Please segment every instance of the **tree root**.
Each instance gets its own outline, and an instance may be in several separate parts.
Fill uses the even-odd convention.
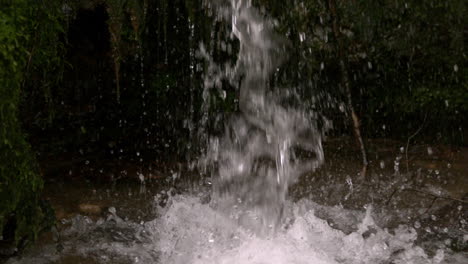
[[[404,188],[398,189],[399,188],[395,189],[387,200],[385,204],[385,205],[389,205],[394,195],[399,191],[408,191],[415,192],[427,195],[433,197],[433,199],[430,206],[429,207],[426,211],[427,212],[433,205],[437,199],[443,199],[450,200],[461,203],[466,204],[468,204],[468,201],[456,198],[449,196],[442,196],[432,193],[428,191],[420,190],[412,188]]]

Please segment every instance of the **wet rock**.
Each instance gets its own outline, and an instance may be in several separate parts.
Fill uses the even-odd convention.
[[[83,203],[79,205],[79,211],[84,214],[91,215],[99,215],[102,213],[102,209],[100,205],[93,204],[89,203]]]
[[[444,168],[443,164],[439,161],[435,160],[416,160],[412,163],[418,168],[421,168],[431,170],[437,169]]]
[[[15,244],[11,242],[13,241],[1,241],[0,239],[0,257],[3,256],[11,256],[17,253],[18,249],[13,245]],[[1,257],[0,259],[1,261]]]
[[[66,218],[67,215],[64,209],[65,208],[59,207],[54,207],[55,215],[56,219],[60,220],[64,218]]]

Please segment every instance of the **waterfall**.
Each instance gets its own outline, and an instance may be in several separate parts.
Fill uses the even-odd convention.
[[[276,227],[281,221],[283,209],[289,187],[302,173],[313,171],[325,161],[321,142],[322,133],[318,126],[318,115],[290,103],[291,98],[299,98],[292,87],[275,87],[270,80],[273,74],[286,59],[287,49],[287,40],[275,33],[274,20],[263,15],[252,5],[251,1],[241,0],[231,0],[229,4],[215,6],[220,19],[231,24],[231,36],[239,45],[236,63],[220,65],[215,63],[203,46],[200,52],[209,65],[205,80],[205,97],[209,97],[210,89],[216,89],[223,99],[222,80],[226,80],[239,90],[239,113],[233,116],[226,122],[224,134],[220,137],[212,137],[201,163],[205,168],[211,168],[214,191],[214,203],[221,203],[223,208],[232,206],[254,215],[260,221],[260,229]]]

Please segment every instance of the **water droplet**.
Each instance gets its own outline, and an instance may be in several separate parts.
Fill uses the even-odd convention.
[[[214,243],[215,239],[214,241],[214,237],[213,233],[210,233],[208,240],[209,243]]]
[[[385,162],[384,161],[380,161],[380,165],[381,169],[384,169],[385,167]]]
[[[342,102],[339,106],[339,110],[344,113],[345,111],[345,107],[343,103]]]
[[[422,226],[421,225],[419,221],[417,221],[414,223],[414,227],[418,229]]]
[[[432,155],[433,153],[433,151],[431,147],[428,147],[427,150],[428,155]]]
[[[112,214],[116,214],[116,208],[114,207],[109,207],[108,211]]]
[[[306,38],[306,36],[304,32],[300,32],[302,33],[299,33],[299,37],[301,42],[303,42]]]

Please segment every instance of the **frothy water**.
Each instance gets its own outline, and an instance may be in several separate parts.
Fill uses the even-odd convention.
[[[319,209],[318,205],[308,200],[303,200],[293,204],[286,201],[289,219],[279,228],[274,236],[262,237],[257,235],[249,229],[239,225],[236,219],[214,209],[210,204],[202,202],[201,195],[183,195],[172,197],[164,208],[157,207],[160,216],[151,221],[138,223],[122,220],[113,209],[107,218],[93,221],[83,216],[78,216],[70,220],[71,226],[61,233],[62,241],[59,253],[56,244],[46,245],[26,254],[22,259],[10,260],[9,264],[18,263],[147,263],[181,264],[198,263],[287,264],[325,264],[346,263],[350,264],[401,263],[429,264],[442,263],[466,263],[466,258],[463,254],[455,255],[446,255],[443,250],[438,250],[434,256],[430,257],[419,247],[414,244],[417,237],[416,231],[412,228],[401,226],[391,232],[378,226],[374,222],[370,206],[366,212],[340,210],[341,214],[337,218],[357,225],[357,231],[347,234],[332,228],[326,221],[315,216],[314,212]]]
[[[363,215],[357,231],[347,235],[340,231],[331,228],[327,222],[314,216],[314,204],[309,201],[302,201],[295,204],[288,204],[292,209],[290,222],[284,224],[274,237],[263,238],[238,225],[236,221],[201,203],[194,197],[178,197],[172,203],[167,212],[165,217],[158,221],[156,226],[163,226],[167,232],[160,233],[161,249],[165,252],[160,260],[164,263],[326,263],[383,263],[387,261],[394,263],[441,263],[445,253],[439,250],[433,258],[428,257],[422,249],[413,244],[417,236],[413,228],[400,227],[392,234],[376,226],[372,218],[370,209]]]
[[[205,79],[205,96],[209,97],[210,89],[216,88],[221,95],[223,94],[222,80],[226,80],[239,90],[239,114],[232,117],[225,126],[225,134],[221,137],[211,138],[207,156],[201,162],[204,169],[209,169],[212,175],[214,188],[213,199],[229,211],[233,206],[252,211],[260,218],[259,224],[255,229],[260,233],[266,233],[271,226],[274,231],[282,221],[284,206],[289,186],[295,181],[300,174],[314,170],[323,163],[324,158],[321,140],[322,133],[317,127],[317,115],[297,107],[292,107],[290,102],[296,95],[293,89],[281,89],[271,86],[270,79],[285,57],[286,41],[274,32],[274,21],[268,18],[253,7],[251,1],[233,0],[228,5],[215,5],[219,19],[230,22],[233,39],[239,43],[239,50],[235,64],[217,65],[202,46],[201,53],[209,63],[209,71]]]

